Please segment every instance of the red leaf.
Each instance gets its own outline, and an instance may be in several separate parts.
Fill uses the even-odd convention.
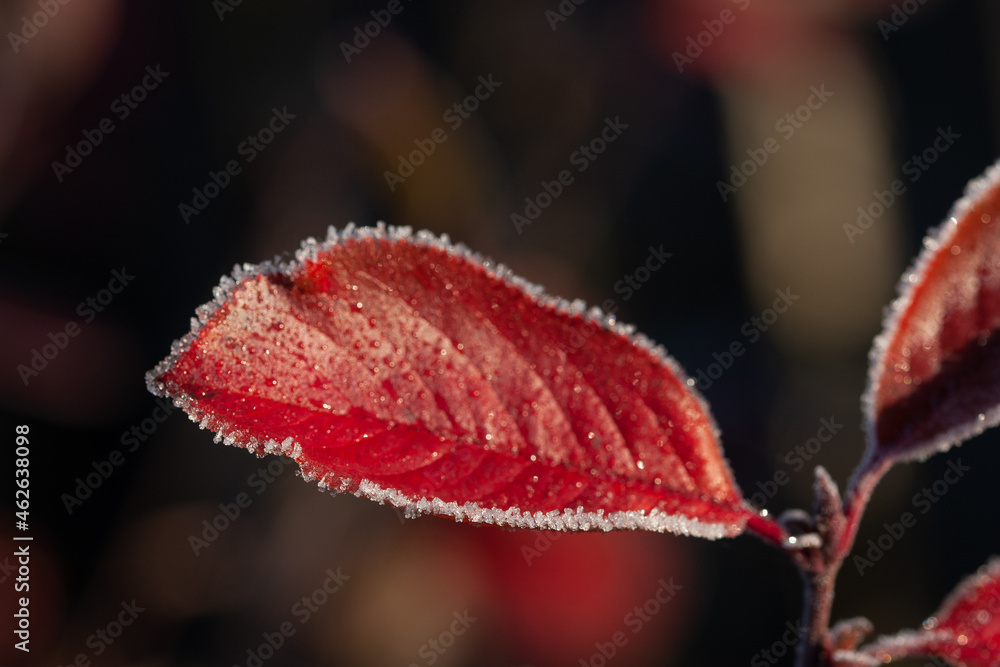
[[[1000,651],[1000,558],[993,558],[974,575],[963,581],[949,597],[938,612],[925,623],[925,627],[951,633],[951,637],[931,642],[929,646],[931,652],[954,662],[972,667],[996,665]]]
[[[920,459],[947,448],[1000,422],[1000,336],[996,335],[1000,323],[1000,163],[970,184],[944,224],[925,240],[925,247],[914,267],[903,275],[899,298],[887,316],[884,333],[875,341],[865,406],[869,435],[868,461]]]
[[[566,304],[448,240],[381,226],[377,229],[349,229],[320,245],[309,239],[290,265],[247,266],[222,281],[214,301],[199,309],[191,331],[146,379],[152,392],[167,396],[229,444],[294,457],[305,476],[328,486],[408,508],[410,514],[431,513],[518,527],[578,530],[636,528],[717,537],[739,534],[754,511],[745,506],[718,445],[716,429],[700,398],[679,378],[686,377],[662,350],[595,311],[585,315],[582,303]]]
[[[995,557],[980,569],[978,573],[964,580],[948,598],[938,612],[924,622],[924,629],[917,631],[905,631],[891,637],[882,638],[858,652],[872,659],[872,664],[879,664],[908,657],[937,656],[961,667],[988,667],[997,665],[1000,654],[1000,558]]]

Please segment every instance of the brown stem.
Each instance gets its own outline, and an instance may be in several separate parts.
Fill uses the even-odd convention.
[[[843,563],[853,546],[862,517],[876,485],[892,463],[874,458],[866,460],[851,480],[845,499],[841,502],[835,485],[825,470],[817,470],[817,502],[813,514],[813,523],[823,542],[817,546],[801,547],[780,522],[765,515],[751,517],[747,525],[748,530],[766,542],[782,550],[797,565],[803,580],[803,609],[801,622],[806,634],[799,644],[796,656],[796,667],[836,667],[833,658],[835,649],[830,623],[836,579]]]
[[[834,647],[830,629],[830,622],[836,579],[843,563],[853,546],[862,517],[876,485],[891,465],[890,462],[871,459],[865,463],[852,480],[841,511],[835,512],[835,516],[821,516],[822,512],[817,511],[814,518],[821,529],[824,544],[820,548],[812,549],[806,558],[797,560],[804,582],[803,624],[807,631],[806,641],[800,642],[797,657],[797,667],[836,667],[833,659]],[[803,560],[807,563],[806,567],[800,566]]]
[[[847,522],[846,527],[839,539],[836,551],[841,561],[848,555],[852,548],[862,517],[876,485],[878,484],[885,473],[892,465],[891,461],[886,460],[870,459],[863,468],[856,473],[852,480],[845,499],[844,512]]]
[[[831,667],[834,648],[829,628],[838,565],[834,568],[821,567],[821,572],[802,572],[804,584],[804,598],[802,622],[807,634],[799,644],[796,663],[797,667]]]
[[[789,539],[789,535],[782,525],[767,515],[755,515],[750,517],[747,524],[747,530],[766,543],[778,549],[784,553],[802,570],[808,566],[806,561],[804,552],[793,547]]]

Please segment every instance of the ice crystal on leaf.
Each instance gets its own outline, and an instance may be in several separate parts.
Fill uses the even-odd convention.
[[[515,527],[572,530],[645,529],[714,538],[739,534],[754,512],[744,503],[722,454],[714,421],[678,366],[662,349],[596,310],[548,296],[544,291],[443,237],[381,226],[331,231],[325,244],[308,240],[292,262],[239,267],[216,288],[215,300],[199,308],[191,331],[146,378],[153,393],[169,396],[193,418],[231,443],[258,453],[279,453],[297,460],[304,476],[327,486],[406,508],[409,514],[428,513]]]
[[[992,166],[981,178],[972,181],[943,224],[929,236],[915,265],[902,276],[899,297],[887,314],[885,329],[873,348],[865,411],[869,434],[869,459],[896,460],[920,459],[946,449],[1000,422],[1000,279],[1000,164]]]

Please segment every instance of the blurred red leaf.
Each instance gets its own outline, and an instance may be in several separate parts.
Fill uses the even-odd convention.
[[[335,488],[424,513],[525,528],[580,530],[635,528],[717,537],[739,534],[753,512],[744,504],[720,450],[714,423],[676,364],[659,348],[596,312],[585,314],[580,303],[563,303],[467,250],[426,233],[381,228],[335,231],[324,245],[308,240],[292,264],[245,266],[221,283],[214,301],[200,308],[190,332],[146,379],[152,392],[167,396],[229,444],[294,457],[305,477]]]
[[[914,266],[903,275],[899,298],[887,316],[885,329],[874,345],[865,408],[869,434],[868,461],[920,459],[946,449],[1000,422],[1000,336],[995,335],[1000,327],[1000,165],[996,165],[971,184],[942,226],[925,240],[925,248]]]
[[[951,633],[950,637],[929,642],[929,651],[952,662],[970,667],[996,665],[1000,651],[1000,558],[994,558],[977,573],[963,581],[949,597],[938,612],[924,626],[929,628]]]
[[[917,631],[905,631],[890,637],[884,637],[855,653],[837,655],[846,664],[880,664],[907,657],[938,656],[959,667],[989,667],[997,665],[1000,654],[1000,558],[993,558],[974,575],[961,582],[936,613],[924,622],[924,629]]]
[[[607,642],[615,632],[622,631],[630,638],[626,646],[616,646],[614,656],[607,665],[663,664],[662,652],[678,645],[696,615],[696,598],[684,594],[697,575],[690,566],[688,547],[682,541],[658,539],[657,535],[632,531],[605,535],[535,531],[478,530],[461,533],[478,544],[492,591],[490,598],[501,626],[495,640],[504,648],[505,664],[539,667],[573,667],[596,651],[596,641]],[[682,592],[666,604],[635,611],[636,606],[643,607],[667,579],[685,583]]]

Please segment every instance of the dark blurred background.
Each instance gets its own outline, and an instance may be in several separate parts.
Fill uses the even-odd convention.
[[[613,299],[618,315],[662,343],[692,375],[716,376],[700,385],[722,429],[726,454],[747,497],[762,493],[771,511],[811,506],[811,468],[821,462],[843,486],[863,450],[859,411],[868,350],[902,270],[966,184],[997,157],[1000,10],[989,0],[701,0],[442,2],[126,2],[111,0],[7,2],[0,7],[0,271],[0,403],[12,461],[15,424],[29,424],[31,448],[31,653],[12,649],[14,503],[1,508],[3,616],[0,664],[502,666],[792,664],[781,637],[799,617],[799,578],[780,554],[749,536],[717,544],[662,534],[568,535],[522,534],[425,518],[413,521],[369,501],[320,494],[285,465],[212,442],[212,436],[147,394],[143,376],[189,328],[188,320],[231,266],[287,253],[331,225],[389,223],[446,233],[560,295],[599,304]],[[840,577],[835,618],[866,614],[884,634],[919,624],[958,581],[999,550],[995,433],[923,464],[900,466],[878,488],[858,539],[858,553],[908,510],[918,522],[863,575],[849,562]],[[971,470],[924,515],[911,499],[959,459]],[[529,225],[513,222],[563,169],[575,179]],[[401,183],[387,177],[438,128],[448,137]],[[671,580],[683,588],[638,627],[627,615]],[[807,461],[792,453],[817,434],[824,418],[844,426]],[[620,130],[593,160],[572,157],[610,122]],[[672,255],[657,272],[637,271],[659,247]],[[798,297],[785,313],[772,317],[777,289]],[[906,190],[880,209],[877,198],[898,178]],[[733,341],[746,353],[720,363]],[[251,499],[231,520],[237,498]]]

